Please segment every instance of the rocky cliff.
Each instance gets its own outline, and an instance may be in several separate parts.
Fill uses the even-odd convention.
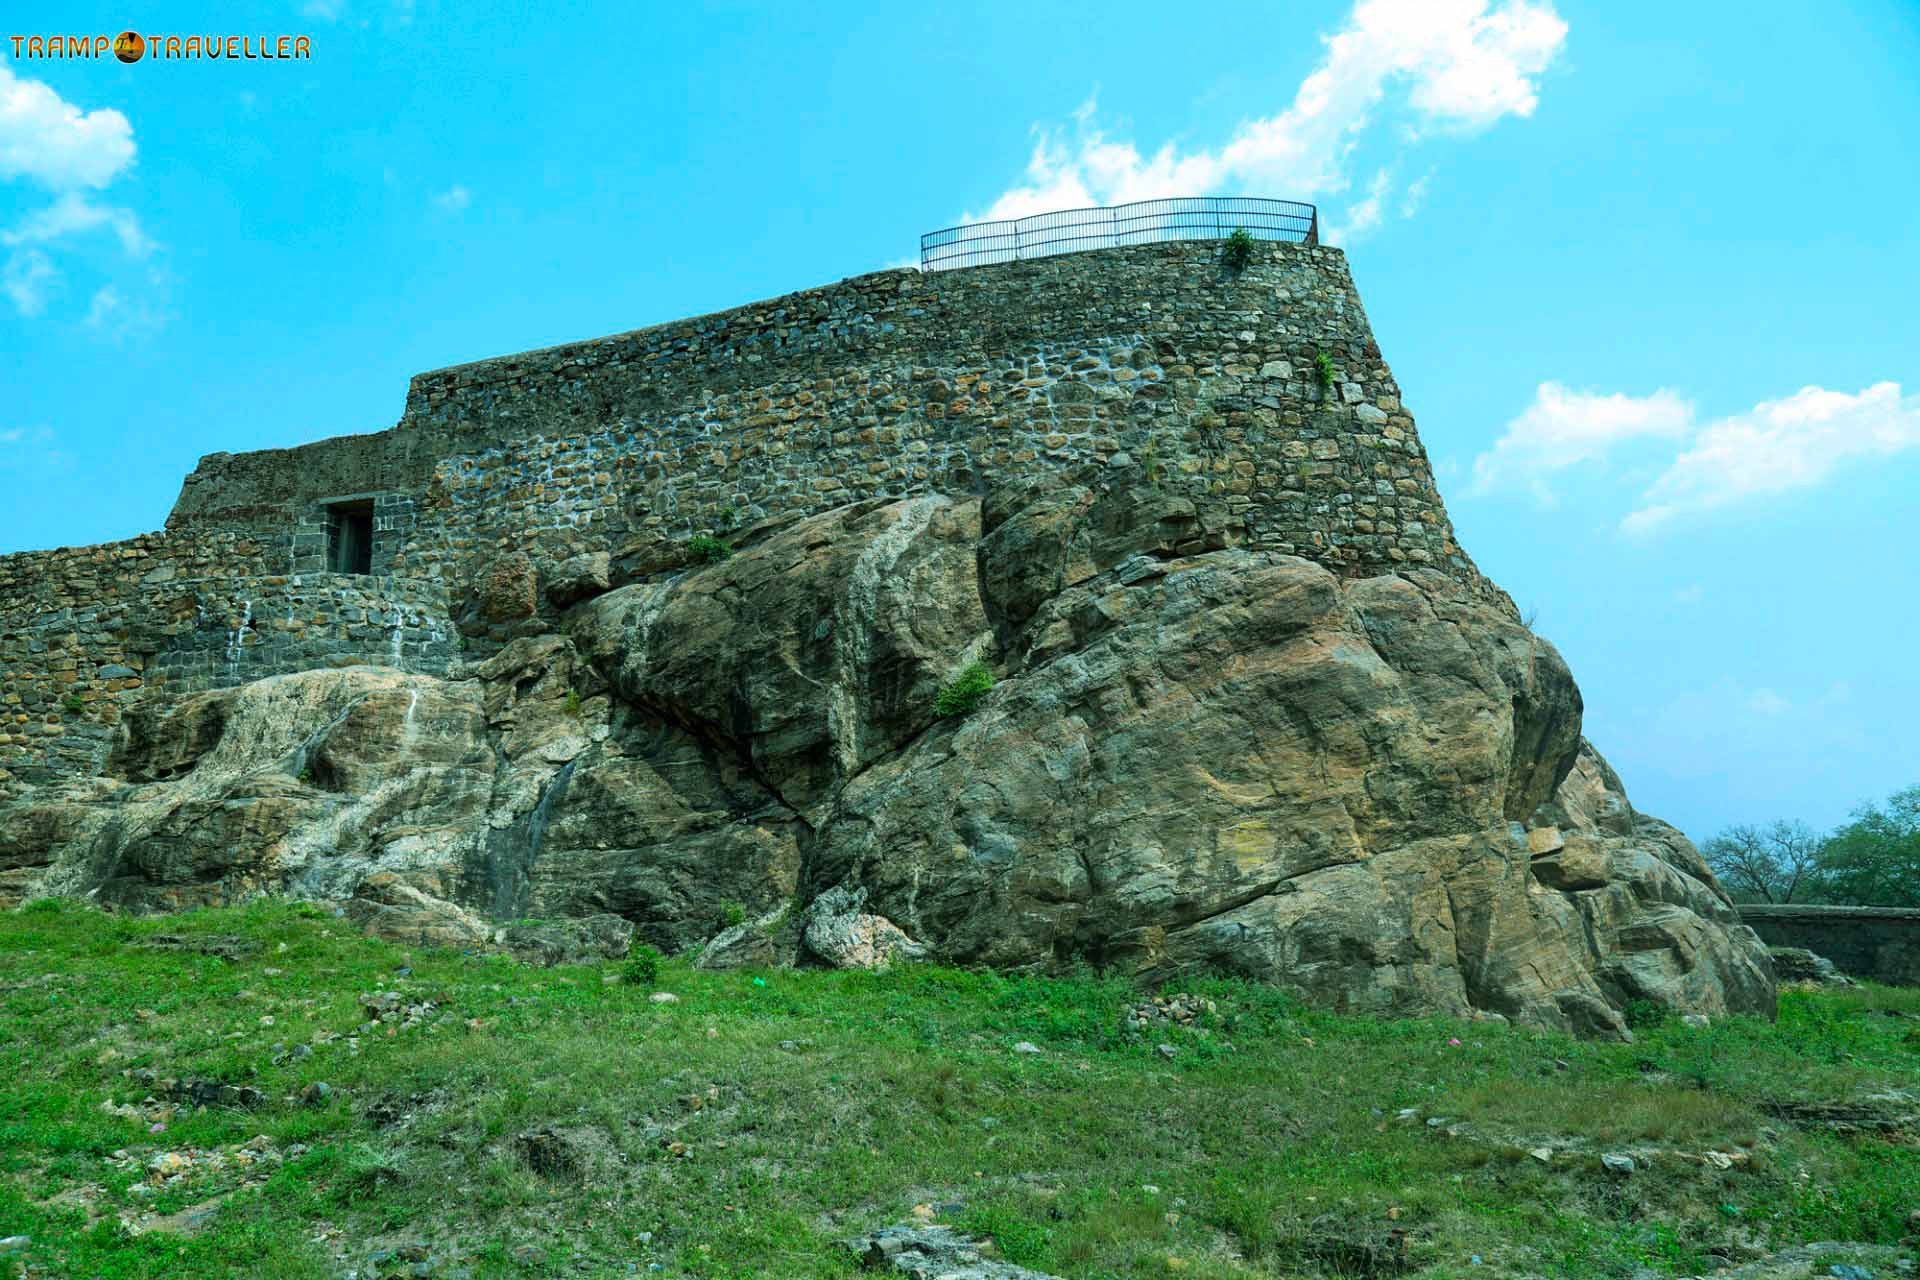
[[[1775,987],[1766,954],[1683,835],[1632,810],[1618,779],[1581,736],[1581,696],[1562,658],[1485,585],[1419,565],[1362,577],[1243,541],[1233,509],[1162,485],[1154,463],[1119,453],[1101,463],[961,493],[870,499],[749,529],[730,559],[610,582],[591,562],[539,584],[561,610],[549,628],[432,675],[370,665],[295,672],[137,704],[116,725],[102,768],[17,787],[0,807],[0,897],[78,894],[130,910],[168,909],[280,892],[330,902],[387,936],[480,946],[505,919],[616,914],[659,948],[700,948],[711,964],[871,963],[899,953],[1036,971],[1090,962],[1150,979],[1217,969],[1283,984],[1322,1004],[1355,1010],[1479,1012],[1588,1034],[1619,1035],[1628,1001],[1653,1000],[1691,1013],[1772,1012]],[[968,714],[937,715],[940,688],[975,660],[992,669],[993,690]],[[483,586],[496,595],[531,594],[509,565]]]

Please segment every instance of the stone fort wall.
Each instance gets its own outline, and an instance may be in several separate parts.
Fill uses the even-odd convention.
[[[1920,986],[1920,909],[1810,905],[1742,904],[1739,909],[1742,921],[1753,928],[1768,945],[1804,948],[1830,959],[1844,974],[1894,985]]]
[[[1326,247],[1263,242],[1242,272],[1225,268],[1219,243],[1181,241],[928,274],[887,270],[706,317],[417,375],[395,428],[280,450],[207,456],[187,479],[164,532],[104,546],[0,557],[0,774],[53,767],[133,699],[340,661],[381,661],[431,671],[467,640],[484,649],[541,624],[552,606],[532,590],[522,613],[474,606],[473,595],[511,557],[542,575],[582,552],[606,552],[629,578],[678,568],[693,534],[721,535],[879,495],[983,492],[996,478],[1036,469],[1079,475],[1110,466],[1149,467],[1165,487],[1227,512],[1241,543],[1310,557],[1350,576],[1435,567],[1496,596],[1456,543],[1412,420],[1370,330],[1342,252]],[[327,574],[328,511],[350,500],[372,509],[372,577]],[[397,654],[380,618],[403,617]]]

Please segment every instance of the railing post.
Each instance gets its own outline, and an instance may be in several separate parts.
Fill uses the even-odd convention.
[[[1305,242],[1308,246],[1317,246],[1319,242],[1317,211],[1317,205],[1312,207],[1312,212],[1310,218],[1310,223]]]

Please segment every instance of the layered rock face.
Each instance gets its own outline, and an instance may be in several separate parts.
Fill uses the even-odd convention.
[[[1561,657],[1494,594],[1430,569],[1344,579],[1308,559],[1241,546],[1230,511],[1161,489],[1148,467],[1116,463],[963,495],[873,499],[749,533],[730,560],[609,589],[604,572],[572,574],[560,627],[438,677],[365,667],[300,673],[143,705],[120,726],[102,775],[23,789],[0,812],[0,896],[77,893],[142,911],[281,893],[334,902],[388,936],[464,944],[513,918],[615,914],[670,951],[703,946],[710,963],[874,963],[902,954],[1044,972],[1085,960],[1150,979],[1210,970],[1275,982],[1326,1006],[1374,1012],[1477,1011],[1588,1034],[1620,1034],[1625,1003],[1644,999],[1707,1014],[1773,1011],[1769,958],[1683,835],[1632,810],[1618,779],[1580,735],[1580,694]],[[937,717],[938,689],[976,659],[995,671],[995,688],[970,715]]]

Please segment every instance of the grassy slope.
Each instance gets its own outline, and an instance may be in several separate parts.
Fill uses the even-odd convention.
[[[1910,1137],[1843,1138],[1768,1117],[1766,1103],[1841,1098],[1914,1083],[1920,1048],[1920,991],[1785,995],[1779,1024],[1659,1025],[1630,1046],[1589,1044],[1491,1023],[1369,1020],[1306,1012],[1273,991],[1225,981],[1190,984],[1219,1002],[1210,1035],[1120,1033],[1127,988],[1105,979],[1037,980],[922,967],[879,976],[851,973],[701,974],[669,961],[658,980],[680,1003],[652,1004],[645,986],[602,982],[618,965],[535,970],[498,960],[370,943],[307,908],[264,906],[134,921],[69,907],[0,915],[0,1235],[32,1235],[27,1264],[50,1276],[338,1276],[379,1247],[426,1239],[451,1275],[622,1275],[821,1276],[852,1272],[832,1241],[932,1205],[943,1220],[995,1238],[1004,1256],[1066,1277],[1335,1275],[1400,1227],[1420,1276],[1691,1274],[1717,1264],[1707,1250],[1831,1240],[1895,1243],[1920,1196],[1920,1154]],[[254,1110],[182,1110],[159,1135],[100,1103],[139,1103],[154,1087],[125,1074],[137,1069],[256,1085],[268,1099]],[[138,1201],[129,1194],[151,1155],[180,1148],[229,1148],[259,1135],[299,1157],[194,1176]],[[347,1042],[364,1020],[358,994],[384,988],[441,1004],[445,1021]],[[582,1171],[542,1176],[515,1152],[514,1135],[543,1125],[558,1129]],[[134,945],[152,934],[240,934],[263,945],[238,961]],[[1657,1154],[1626,1179],[1602,1172],[1599,1152],[1631,1147],[1745,1155],[1729,1170]],[[197,1235],[125,1231],[120,1219],[202,1205],[235,1186]],[[316,1079],[334,1090],[325,1106],[300,1107],[294,1096]],[[1423,1122],[1431,1115],[1467,1122],[1459,1136]],[[338,1032],[301,1059],[284,1050]]]

